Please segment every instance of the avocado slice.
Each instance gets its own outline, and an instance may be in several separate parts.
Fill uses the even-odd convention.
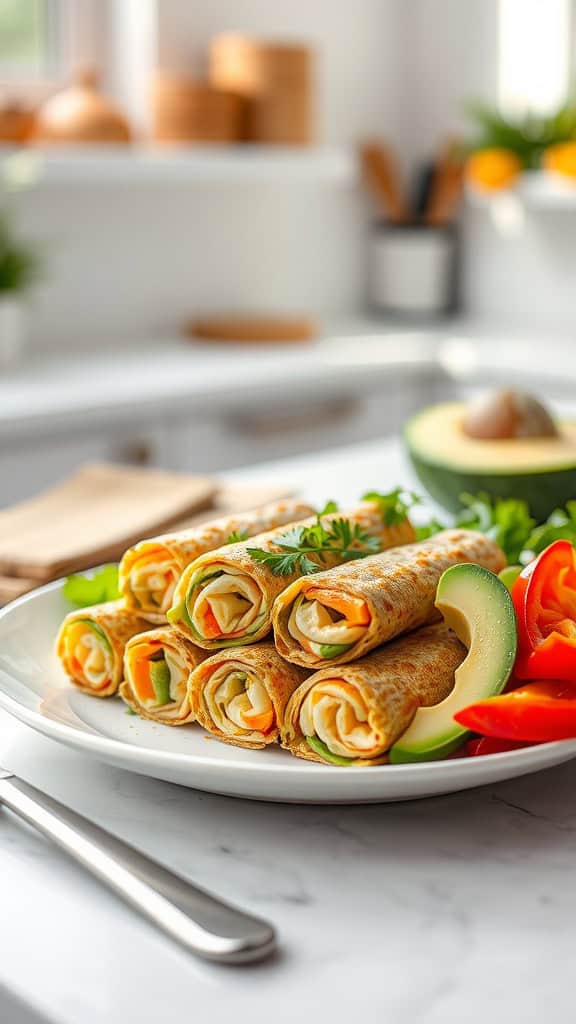
[[[514,498],[526,501],[533,516],[539,521],[544,521],[554,509],[562,506],[576,494],[576,422],[557,420],[558,437],[526,437],[490,440],[469,437],[462,428],[467,408],[465,403],[454,402],[428,407],[409,420],[405,428],[404,439],[412,464],[423,486],[434,499],[451,512],[461,508],[460,496],[464,493],[485,493],[494,498]]]
[[[467,731],[455,722],[453,716],[457,711],[479,700],[496,695],[502,691],[513,669],[517,648],[517,628],[511,597],[504,583],[494,574],[475,564],[460,564],[445,570],[438,585],[436,603],[445,620],[468,650],[468,654],[456,672],[454,687],[448,697],[435,706],[422,708],[417,711],[411,724],[390,750],[390,763],[398,763],[441,759],[457,749],[467,736]]]
[[[320,656],[324,659],[329,660],[338,657],[349,650],[354,645],[350,644],[325,644],[321,645],[318,645],[318,649]]]
[[[354,764],[354,759],[339,756],[332,753],[324,742],[315,736],[306,737],[306,742],[312,750],[325,760],[333,764],[340,766],[349,766]]]
[[[171,702],[170,691],[170,678],[171,680],[170,670],[165,660],[155,661],[150,662],[150,676],[152,685],[156,698],[157,705],[164,705]]]

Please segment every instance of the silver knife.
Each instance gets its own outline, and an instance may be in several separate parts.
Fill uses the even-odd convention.
[[[271,925],[224,902],[171,871],[77,813],[16,777],[10,772],[0,768],[0,802],[53,841],[144,916],[192,953],[209,960],[232,964],[248,963],[263,959],[274,950],[276,943],[275,931]]]

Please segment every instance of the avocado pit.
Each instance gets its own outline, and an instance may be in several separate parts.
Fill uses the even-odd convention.
[[[529,393],[511,389],[498,389],[483,394],[478,398],[471,401],[466,408],[462,426],[463,431],[468,437],[478,440],[507,440],[517,438],[549,438],[558,436],[559,431],[550,413],[539,399]]]

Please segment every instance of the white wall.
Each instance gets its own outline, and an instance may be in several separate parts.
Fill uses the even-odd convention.
[[[437,149],[447,137],[469,133],[470,126],[465,113],[466,103],[472,99],[494,100],[496,93],[497,44],[497,22],[498,0],[409,0],[407,35],[410,45],[404,65],[404,93],[409,110],[407,150],[412,157],[427,157]]]
[[[576,309],[574,301],[574,269],[576,265],[576,214],[526,210],[523,225],[516,231],[506,235],[499,231],[486,205],[467,208],[464,226],[463,298],[465,312],[474,317],[528,327],[542,326],[561,331],[576,323]],[[470,135],[471,127],[463,113],[466,99],[481,99],[495,102],[497,94],[498,0],[411,0],[410,14],[414,61],[405,67],[412,80],[410,125],[406,148],[414,157],[431,151],[441,138],[452,133]]]
[[[285,187],[280,180],[265,187],[245,185],[45,188],[18,197],[20,220],[27,233],[45,240],[49,278],[34,300],[33,334],[36,347],[114,344],[123,339],[148,339],[177,333],[184,319],[210,309],[299,310],[332,322],[354,316],[363,305],[366,206],[354,184],[316,182]],[[360,0],[350,4],[325,0],[156,0],[160,20],[151,25],[155,0],[115,0],[124,13],[118,24],[139,24],[142,36],[129,57],[143,84],[152,53],[160,65],[202,73],[207,40],[217,31],[235,29],[277,37],[306,39],[317,48],[318,130],[323,143],[351,146],[361,135],[382,134],[394,140],[408,165],[432,153],[448,136],[470,130],[463,111],[466,98],[495,98],[498,0]],[[502,238],[484,209],[473,210],[465,218],[464,306],[473,316],[531,322],[535,318],[563,328],[573,320],[573,283],[576,217],[530,212],[524,230],[513,238]],[[130,99],[126,76],[111,76],[123,98]],[[122,58],[122,37],[115,40],[117,54]]]
[[[53,345],[79,347],[93,343],[116,344],[119,339],[146,339],[177,333],[183,320],[201,311],[228,309],[299,310],[332,320],[354,315],[363,302],[364,204],[355,184],[317,182],[307,184],[256,186],[245,185],[124,187],[50,186],[19,195],[17,202],[22,228],[45,242],[49,278],[34,301],[33,340],[36,347]],[[158,0],[158,61],[162,66],[201,71],[205,46],[213,32],[232,28],[308,40],[318,48],[317,87],[322,142],[347,145],[365,133],[395,135],[399,121],[398,81],[403,60],[404,3],[400,0],[355,0],[354,4],[336,4],[331,0],[294,0],[282,4],[261,0]],[[138,51],[139,71],[149,43],[145,39]],[[127,22],[135,1],[128,0]],[[122,76],[116,76],[117,86],[122,93]]]
[[[280,39],[295,39],[311,43],[317,50],[318,133],[321,140],[336,143],[355,141],[363,134],[386,131],[397,121],[399,110],[398,77],[404,61],[404,18],[407,5],[403,0],[355,0],[348,2],[332,0],[252,0],[159,0],[159,59],[162,66],[193,70],[200,74],[206,71],[205,55],[210,38],[219,32],[233,30]]]

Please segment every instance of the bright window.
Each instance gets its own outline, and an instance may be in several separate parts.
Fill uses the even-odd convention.
[[[571,83],[573,0],[499,0],[498,94],[501,107],[508,113],[518,113],[530,110],[539,113],[549,113],[568,99]]]
[[[108,41],[111,13],[115,10],[112,0],[0,0],[0,85],[10,95],[39,99],[46,93],[60,86],[80,67],[94,67],[101,71],[107,70],[109,51]]]
[[[57,65],[58,15],[57,4],[48,0],[0,0],[0,77],[17,80],[41,78],[51,74]]]

